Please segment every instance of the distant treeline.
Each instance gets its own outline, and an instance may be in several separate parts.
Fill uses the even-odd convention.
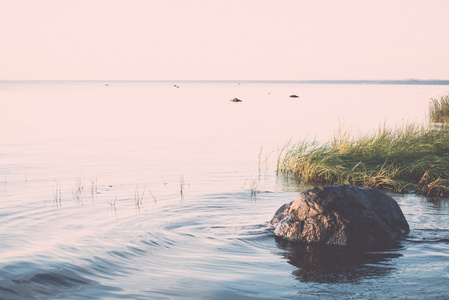
[[[301,83],[320,84],[381,84],[404,85],[449,85],[449,80],[307,80],[303,81],[296,81]]]
[[[361,84],[394,85],[449,85],[449,80],[425,80],[407,79],[405,80],[180,80],[180,82],[201,82],[224,83],[261,83],[268,84],[277,83],[281,84],[285,83],[290,84],[350,84]]]

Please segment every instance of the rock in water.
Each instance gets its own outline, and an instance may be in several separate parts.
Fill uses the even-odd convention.
[[[358,187],[346,185],[318,188],[316,187],[304,192],[300,193],[295,201],[285,204],[278,209],[270,223],[275,229],[274,233],[278,236],[293,241],[315,244],[320,244],[350,246],[366,248],[382,248],[392,246],[393,241],[410,231],[409,226],[397,202],[390,196],[376,189]]]
[[[243,101],[237,98],[234,98],[229,101],[234,102],[241,102]]]

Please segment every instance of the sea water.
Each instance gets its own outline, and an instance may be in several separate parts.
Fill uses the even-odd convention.
[[[0,299],[276,299],[331,298],[449,298],[449,207],[447,199],[428,198],[409,194],[392,194],[401,207],[411,227],[411,233],[388,251],[356,254],[294,246],[276,238],[267,224],[279,206],[295,199],[297,192],[310,187],[291,184],[275,174],[277,153],[285,144],[302,139],[325,141],[341,129],[356,133],[371,132],[383,126],[393,127],[426,122],[429,100],[449,93],[449,86],[431,85],[310,84],[290,82],[82,81],[3,82],[0,87]],[[238,103],[230,102],[235,96],[243,101]]]

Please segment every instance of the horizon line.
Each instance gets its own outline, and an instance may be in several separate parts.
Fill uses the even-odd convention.
[[[371,80],[373,79],[366,80],[360,79],[356,80],[350,79],[339,80],[333,79],[321,79],[299,80],[278,80],[274,79],[270,80],[257,79],[253,80],[247,79],[243,80],[233,79],[20,79],[18,80],[0,79],[0,82],[53,82],[57,81],[62,82],[233,82],[237,83],[250,82],[255,82],[268,83],[273,82],[282,83],[280,82],[289,83],[330,84],[413,84],[436,85],[449,85],[449,80],[443,79],[379,79]]]

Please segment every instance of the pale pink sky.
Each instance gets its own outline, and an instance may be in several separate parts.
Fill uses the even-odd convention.
[[[276,80],[333,79],[449,79],[449,1],[441,0],[310,1],[292,0],[217,0],[121,0],[0,0],[0,80],[93,79],[121,80],[196,79]]]

